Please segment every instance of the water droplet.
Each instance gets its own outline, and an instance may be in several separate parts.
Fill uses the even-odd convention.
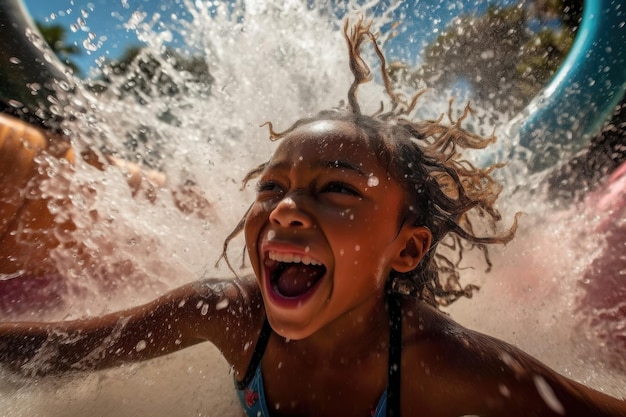
[[[201,315],[205,316],[208,313],[209,305],[205,303],[205,305],[204,303],[201,309]]]
[[[8,102],[8,104],[12,107],[16,108],[20,108],[24,106],[23,103],[20,102],[16,100],[10,99]]]
[[[360,245],[355,245],[355,248],[354,248],[356,252],[360,251]]]
[[[93,52],[97,51],[97,46],[92,43],[91,42],[89,38],[88,38],[84,40],[82,44],[85,50]]]
[[[136,352],[139,352],[143,350],[147,347],[147,344],[145,340],[142,340],[138,342],[135,347]]]
[[[494,50],[485,50],[487,51],[483,51],[480,55],[481,59],[485,60],[492,59],[495,57],[495,53]]]
[[[370,187],[374,187],[378,185],[379,185],[379,178],[374,175],[372,175],[368,177],[367,184]]]
[[[548,406],[551,409],[556,413],[561,415],[565,415],[565,410],[563,406],[557,398],[553,390],[545,379],[539,375],[534,375],[533,378],[537,390],[544,401]]]
[[[499,391],[504,397],[509,398],[510,398],[511,394],[511,393],[507,386],[503,384],[500,384],[498,387]]]
[[[221,300],[216,304],[216,310],[221,310],[229,306],[229,299],[227,298],[225,298]]]

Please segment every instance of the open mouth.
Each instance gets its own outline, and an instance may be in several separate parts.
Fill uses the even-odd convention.
[[[270,281],[272,289],[279,295],[286,298],[294,298],[302,296],[308,292],[319,282],[326,272],[326,267],[318,261],[307,256],[270,252],[268,258],[265,263]]]

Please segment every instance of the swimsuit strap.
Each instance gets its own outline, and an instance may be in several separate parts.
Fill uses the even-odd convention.
[[[401,361],[402,339],[402,317],[401,302],[398,296],[390,294],[388,301],[390,321],[390,340],[388,366],[388,375],[387,398],[386,417],[399,417],[400,413]]]
[[[244,390],[251,382],[260,363],[271,335],[272,330],[267,318],[265,318],[259,337],[243,380],[239,381],[235,381],[237,390]]]

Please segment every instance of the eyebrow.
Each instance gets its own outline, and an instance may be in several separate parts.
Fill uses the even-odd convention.
[[[359,175],[365,178],[370,177],[360,167],[348,161],[344,160],[321,160],[316,162],[313,166],[316,168],[344,169],[356,172]],[[270,164],[265,168],[268,169],[289,170],[291,167],[291,163],[287,162],[276,162],[278,163]]]
[[[347,161],[343,160],[322,160],[315,164],[324,168],[345,169],[349,170],[354,171],[360,175],[367,178],[368,176],[361,168]]]

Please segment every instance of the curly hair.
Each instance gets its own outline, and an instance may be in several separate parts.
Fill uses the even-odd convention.
[[[473,111],[468,103],[460,117],[453,119],[451,99],[447,115],[448,124],[443,123],[444,113],[436,120],[413,121],[410,116],[424,90],[418,91],[409,101],[394,90],[387,70],[385,58],[368,23],[361,18],[355,25],[345,22],[344,33],[349,49],[350,67],[355,78],[348,92],[348,105],[321,112],[314,117],[300,119],[283,132],[276,132],[270,122],[263,124],[268,126],[271,141],[281,139],[299,127],[320,120],[342,120],[351,122],[362,130],[375,151],[381,165],[386,167],[390,176],[400,183],[407,193],[406,207],[401,214],[402,221],[409,219],[416,225],[428,227],[432,234],[432,244],[417,268],[407,273],[392,271],[387,283],[388,290],[416,296],[436,307],[445,306],[464,296],[469,298],[478,287],[472,284],[462,286],[460,282],[459,265],[466,250],[478,249],[482,251],[489,270],[491,266],[486,244],[509,242],[515,235],[519,213],[515,217],[512,225],[503,235],[477,236],[473,230],[472,219],[483,218],[493,227],[502,218],[494,206],[502,187],[490,175],[499,165],[481,169],[462,159],[460,151],[467,149],[483,149],[495,141],[494,135],[485,138],[463,129],[461,124]],[[393,108],[386,112],[383,105],[374,115],[362,115],[357,96],[358,86],[372,79],[371,71],[361,54],[363,43],[370,40],[381,64],[381,77]],[[227,255],[228,244],[244,227],[247,212],[225,241],[222,256],[233,271]],[[262,173],[266,166],[265,162],[249,172],[243,180],[244,185]],[[447,247],[452,256],[443,255],[436,249],[440,245]]]

